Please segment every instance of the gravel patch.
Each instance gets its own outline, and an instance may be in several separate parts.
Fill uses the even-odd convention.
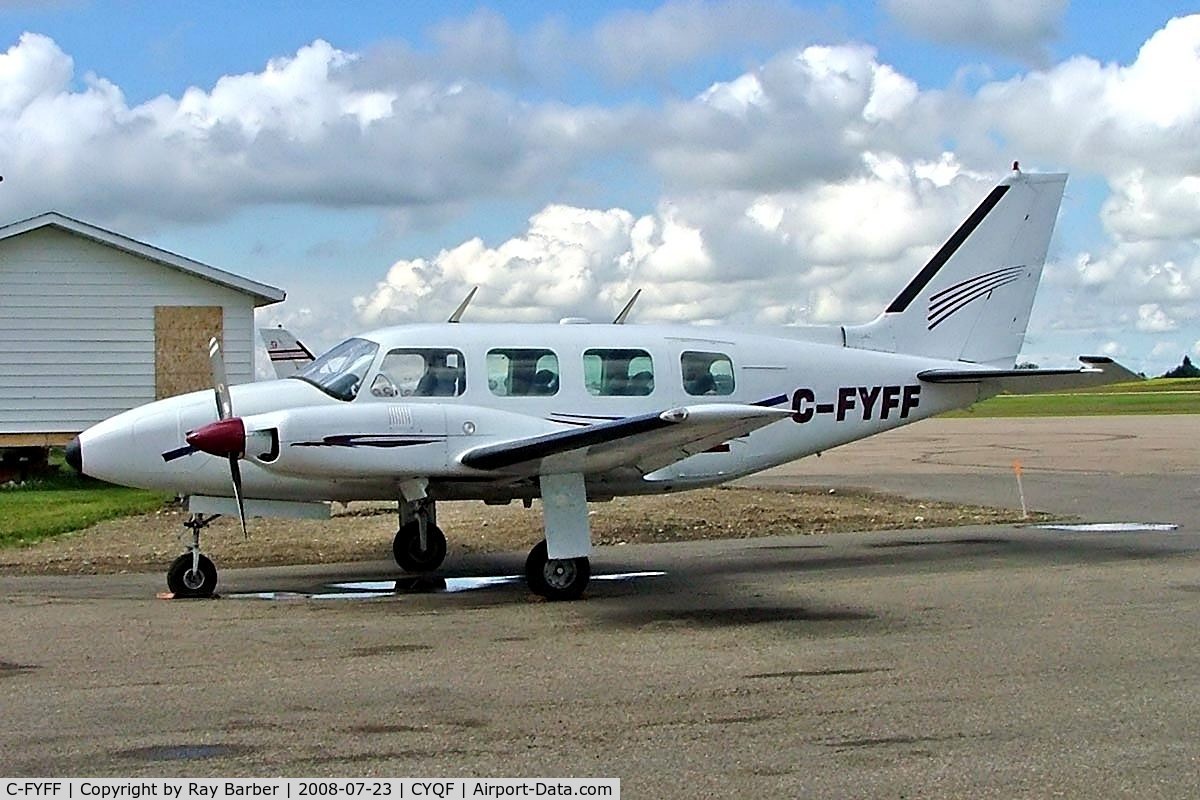
[[[842,532],[1022,522],[1019,513],[1008,510],[914,500],[868,491],[814,488],[777,490],[734,487],[720,487],[661,496],[627,497],[590,505],[593,540],[598,545]],[[248,538],[243,538],[235,520],[218,519],[204,531],[204,551],[223,567],[273,566],[391,559],[391,540],[397,526],[394,505],[354,504],[336,508],[330,520],[250,519]],[[160,569],[183,551],[185,511],[173,505],[155,513],[112,520],[32,545],[0,550],[0,574],[93,574]],[[451,554],[524,550],[542,538],[540,508],[524,509],[519,502],[504,506],[487,506],[481,502],[439,503],[437,520],[449,538]]]

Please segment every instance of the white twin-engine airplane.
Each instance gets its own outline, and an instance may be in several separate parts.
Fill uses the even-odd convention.
[[[638,325],[612,324],[420,324],[382,329],[344,341],[289,378],[226,388],[219,346],[211,342],[216,392],[201,391],[151,403],[102,422],[82,433],[67,449],[68,462],[89,476],[120,484],[177,493],[188,498],[192,544],[170,567],[167,583],[176,596],[210,596],[218,583],[216,569],[200,548],[200,530],[219,514],[262,516],[327,516],[329,501],[397,500],[400,520],[393,548],[398,565],[408,571],[436,570],[448,547],[436,520],[435,501],[476,499],[495,504],[542,498],[545,536],[526,559],[526,577],[533,592],[553,600],[578,599],[590,578],[588,501],[716,485],[974,402],[1007,389],[1025,392],[1130,380],[1136,376],[1107,358],[1081,357],[1082,368],[1015,370],[1067,176],[1060,174],[1025,174],[1015,170],[996,186],[876,320],[864,325],[758,332],[710,326]]]

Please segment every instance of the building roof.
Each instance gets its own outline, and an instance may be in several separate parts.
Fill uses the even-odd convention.
[[[255,308],[282,301],[287,294],[281,289],[245,278],[56,212],[51,211],[0,227],[0,241],[45,227],[53,227],[212,282],[246,294],[254,298]]]

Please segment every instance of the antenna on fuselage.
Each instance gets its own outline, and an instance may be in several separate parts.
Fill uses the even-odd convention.
[[[619,325],[624,323],[635,303],[643,290],[639,289],[635,291],[635,292],[613,321],[612,324]]]
[[[459,305],[446,321],[449,323],[459,323],[463,314],[477,292],[479,287],[476,284],[469,292]]]

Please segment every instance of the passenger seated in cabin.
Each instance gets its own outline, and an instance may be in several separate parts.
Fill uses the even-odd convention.
[[[702,362],[694,360],[686,360],[684,365],[683,381],[685,390],[689,395],[698,395],[715,394],[717,389],[716,382],[711,373],[708,366]]]
[[[633,376],[629,381],[627,394],[633,396],[648,396],[653,390],[654,381],[652,372],[647,371],[641,371]]]
[[[558,386],[558,378],[552,370],[544,369],[536,372],[533,377],[532,388],[532,394],[536,395],[545,396],[552,395],[556,393]]]
[[[427,365],[425,373],[419,381],[413,395],[418,396],[449,397],[460,393],[461,369],[449,366],[446,362],[447,357],[444,355],[434,356]]]
[[[629,381],[626,373],[618,371],[612,374],[608,379],[605,385],[603,394],[611,396],[625,396],[629,394],[628,387]]]

